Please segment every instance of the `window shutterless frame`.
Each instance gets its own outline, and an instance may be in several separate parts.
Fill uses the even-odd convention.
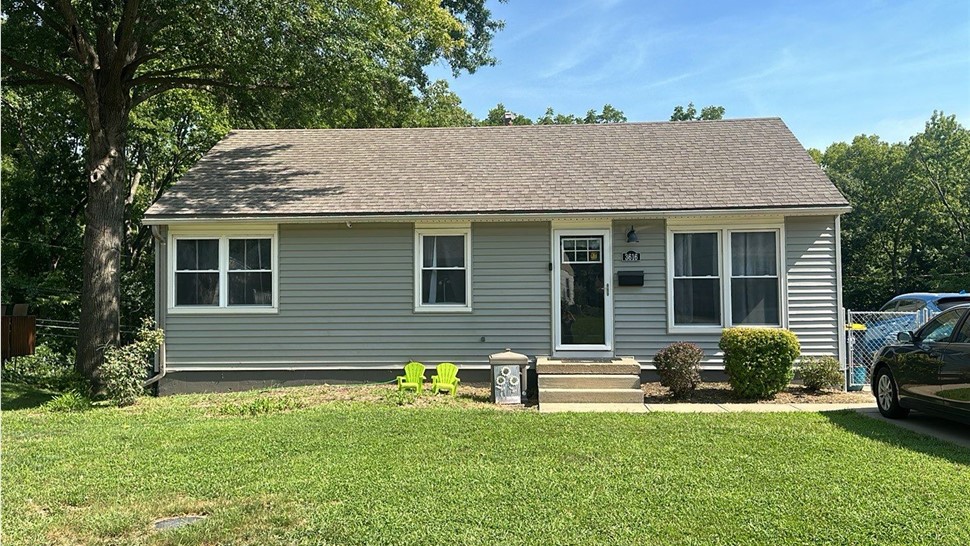
[[[414,311],[418,313],[472,313],[472,301],[473,297],[472,282],[472,241],[471,226],[457,226],[415,226],[414,256]],[[447,303],[423,303],[422,293],[423,287],[423,273],[426,269],[423,263],[425,238],[437,236],[462,236],[464,245],[463,254],[464,258],[465,292],[465,304]],[[447,270],[459,270],[463,268],[451,267],[435,267],[430,269]]]
[[[783,281],[783,267],[781,238],[783,234],[781,229],[773,228],[738,228],[725,230],[725,242],[723,250],[725,267],[723,275],[726,279],[725,287],[728,293],[721,295],[725,305],[721,322],[734,326],[763,327],[782,327],[784,323],[785,310],[783,306],[785,302],[784,294],[785,288]],[[733,282],[735,278],[742,279],[748,278],[755,279],[777,279],[777,285],[778,323],[759,323],[733,324],[732,298],[733,292]],[[753,276],[733,274],[733,262],[732,233],[773,233],[775,245],[775,275],[763,275]]]
[[[779,324],[746,324],[737,326],[752,327],[787,327],[787,277],[784,266],[785,243],[784,245],[785,232],[783,224],[748,224],[739,222],[735,225],[715,227],[711,226],[699,227],[686,226],[667,227],[666,248],[666,289],[667,331],[672,334],[703,333],[720,333],[725,328],[733,326],[731,274],[732,274],[731,251],[731,233],[775,232],[775,247],[777,267],[779,310]],[[718,260],[720,277],[721,307],[721,324],[717,325],[674,324],[674,235],[682,233],[719,233]]]
[[[170,231],[167,240],[167,313],[172,314],[278,314],[279,304],[279,251],[277,226],[260,228],[249,226],[200,226],[192,227],[186,226],[179,229]],[[228,305],[229,241],[237,239],[270,239],[271,253],[272,291],[272,305]],[[175,292],[175,278],[177,254],[177,245],[179,240],[219,240],[219,305],[202,305],[196,306],[176,305]]]

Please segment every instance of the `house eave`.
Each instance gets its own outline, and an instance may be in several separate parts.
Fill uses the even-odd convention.
[[[491,221],[546,221],[558,219],[592,219],[603,218],[626,219],[661,219],[677,217],[708,216],[798,216],[841,215],[852,210],[848,205],[824,205],[820,206],[724,208],[676,210],[535,211],[483,212],[479,213],[457,212],[410,213],[341,213],[303,214],[299,215],[266,213],[261,214],[187,215],[154,215],[143,218],[143,225],[168,225],[194,223],[274,223],[279,224],[373,222],[432,222],[437,221],[452,222]]]

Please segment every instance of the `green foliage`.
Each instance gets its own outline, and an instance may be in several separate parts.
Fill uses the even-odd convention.
[[[572,114],[558,114],[550,107],[546,109],[545,113],[534,121],[530,118],[519,114],[514,114],[512,125],[530,125],[534,124],[543,125],[597,124],[602,123],[618,123],[628,121],[623,112],[606,103],[601,112],[591,108],[583,117]],[[482,126],[500,126],[505,125],[505,113],[509,111],[503,103],[498,103],[496,107],[490,109],[485,118],[477,123]]]
[[[800,345],[796,335],[787,330],[772,328],[755,328],[737,327],[724,330],[718,346],[724,353],[725,370],[733,390],[741,397],[760,399],[771,397],[786,387],[793,377],[793,363],[800,353]]]
[[[42,408],[50,412],[61,413],[82,412],[91,408],[91,401],[88,397],[73,390],[61,394],[43,404]]]
[[[411,117],[402,124],[407,127],[469,127],[475,124],[474,116],[461,106],[461,99],[453,92],[449,88],[447,81],[443,80],[437,80],[425,88],[417,102]]]
[[[840,364],[838,360],[832,357],[809,357],[801,359],[799,373],[802,378],[804,386],[809,389],[817,391],[819,390],[840,388],[844,380],[843,373],[840,368]]]
[[[654,358],[654,364],[660,377],[660,384],[669,388],[675,398],[688,398],[701,382],[700,369],[699,365],[704,353],[700,347],[693,343],[679,342],[667,346],[660,350]]]
[[[138,396],[144,393],[144,384],[149,364],[149,359],[165,340],[163,331],[154,327],[154,322],[150,319],[145,319],[137,332],[135,342],[119,347],[109,346],[104,349],[104,363],[101,369],[101,379],[107,398],[119,406],[125,406],[134,404]]]
[[[970,288],[970,154],[970,132],[953,117],[935,111],[923,130],[905,143],[890,144],[873,135],[859,135],[850,143],[834,143],[823,152],[809,150],[854,208],[842,220],[842,238],[845,306],[854,309],[876,309],[892,297],[901,293],[917,291],[957,291]]]
[[[219,407],[219,413],[228,416],[254,416],[289,411],[304,407],[303,401],[295,397],[289,396],[283,396],[281,397],[263,397],[241,402],[228,402]]]
[[[74,370],[73,354],[62,354],[46,344],[42,344],[37,346],[33,355],[14,357],[4,364],[2,370],[2,378],[4,382],[13,382],[56,391],[63,391],[76,390],[86,393],[90,388],[85,379]]]
[[[699,116],[693,103],[691,101],[686,108],[679,105],[675,107],[669,121],[686,121],[709,120],[722,120],[726,109],[722,106],[715,106],[713,105],[702,108]]]

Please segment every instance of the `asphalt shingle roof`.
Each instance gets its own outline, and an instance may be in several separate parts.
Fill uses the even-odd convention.
[[[847,202],[779,118],[709,121],[587,125],[460,128],[301,130],[240,130],[229,133],[147,211],[147,219],[270,216],[310,216],[623,211],[679,211],[719,209],[845,206]]]

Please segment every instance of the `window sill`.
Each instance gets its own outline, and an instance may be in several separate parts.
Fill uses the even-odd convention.
[[[185,315],[202,314],[215,315],[238,314],[278,314],[279,310],[278,307],[267,307],[254,306],[250,307],[169,307],[166,314],[173,315]]]
[[[667,328],[668,334],[721,334],[725,328],[725,327],[717,325],[702,325],[698,326],[678,325],[672,325]]]
[[[472,312],[472,308],[465,306],[421,306],[413,308],[415,313],[463,313],[467,314]]]

